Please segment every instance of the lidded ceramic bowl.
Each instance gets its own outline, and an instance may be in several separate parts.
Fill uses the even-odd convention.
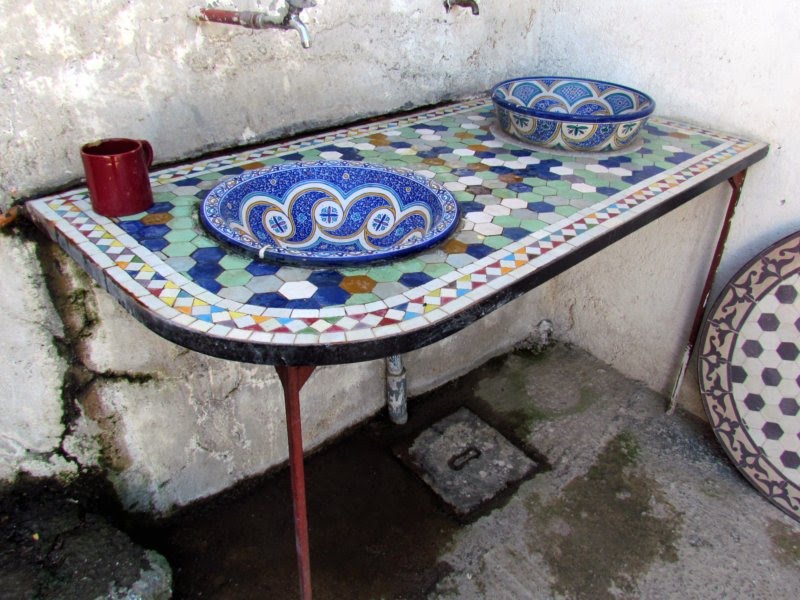
[[[608,82],[589,79],[553,76],[549,77],[525,77],[504,81],[492,88],[492,97],[499,126],[505,133],[533,145],[549,149],[584,152],[601,152],[622,151],[633,147],[640,131],[654,110],[655,104],[651,97],[635,89]]]

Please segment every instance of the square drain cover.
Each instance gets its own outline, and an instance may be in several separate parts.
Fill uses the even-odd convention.
[[[458,516],[465,516],[506,489],[510,485],[520,481],[536,470],[537,464],[498,432],[466,408],[462,408],[422,431],[407,447],[395,451],[399,458],[409,465]]]

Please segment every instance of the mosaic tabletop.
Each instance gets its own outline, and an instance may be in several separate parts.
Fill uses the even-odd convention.
[[[794,518],[800,521],[800,359],[800,231],[767,249],[742,269],[725,288],[711,311],[703,334],[699,365],[700,382],[707,413],[718,438],[739,469],[761,493]]]
[[[666,119],[653,118],[643,132],[643,144],[634,152],[616,156],[546,154],[495,135],[493,107],[484,96],[418,113],[165,169],[151,174],[155,203],[148,212],[114,220],[93,213],[85,188],[30,201],[27,206],[34,220],[135,316],[164,337],[196,350],[230,359],[267,364],[331,364],[358,361],[403,352],[443,338],[764,157],[766,145]],[[462,217],[457,231],[443,244],[402,260],[353,268],[302,268],[246,257],[214,240],[198,223],[198,204],[218,182],[246,171],[294,161],[361,161],[409,169],[446,187],[458,200]]]

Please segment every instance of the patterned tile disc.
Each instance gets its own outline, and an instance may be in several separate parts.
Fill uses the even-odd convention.
[[[800,231],[767,249],[747,265],[728,283],[711,311],[703,333],[699,364],[700,385],[706,410],[716,436],[738,468],[763,495],[788,514],[800,521],[800,359]]]

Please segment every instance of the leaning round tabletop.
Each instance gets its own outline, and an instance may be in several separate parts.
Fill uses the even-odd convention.
[[[737,467],[764,496],[796,520],[800,520],[800,233],[796,232],[766,249],[739,271],[725,287],[710,312],[701,337],[698,371],[703,403],[716,436]]]

